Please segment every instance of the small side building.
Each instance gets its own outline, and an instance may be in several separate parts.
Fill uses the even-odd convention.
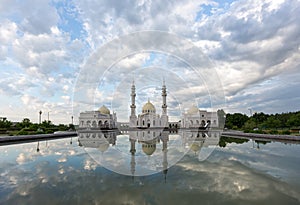
[[[93,111],[87,111],[80,113],[79,120],[79,129],[85,128],[100,129],[113,129],[117,128],[117,118],[116,113],[113,113],[111,114],[109,109],[105,106],[103,105],[99,110]]]
[[[201,110],[194,105],[185,113],[183,115],[181,121],[181,128],[194,128],[205,127],[218,128],[219,126],[219,124],[217,112],[210,112],[205,110]]]

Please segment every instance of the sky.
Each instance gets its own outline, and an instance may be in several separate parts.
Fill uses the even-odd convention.
[[[12,121],[19,121],[26,117],[34,122],[38,121],[39,111],[43,111],[42,120],[49,118],[54,123],[70,123],[73,115],[76,124],[79,112],[97,109],[104,104],[117,114],[119,121],[128,120],[130,100],[130,86],[135,79],[137,94],[137,113],[148,98],[157,107],[157,113],[161,113],[161,87],[164,80],[168,90],[168,109],[171,117],[180,116],[192,103],[203,109],[223,109],[229,113],[239,112],[249,114],[253,112],[280,113],[300,110],[300,71],[300,22],[298,17],[300,12],[300,1],[294,0],[249,0],[245,1],[175,0],[160,1],[156,0],[112,0],[108,1],[92,0],[63,1],[53,0],[0,0],[0,117],[6,117]],[[155,31],[150,36],[146,31]]]

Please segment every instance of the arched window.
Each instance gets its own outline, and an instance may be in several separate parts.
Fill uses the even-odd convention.
[[[191,120],[190,119],[190,124],[193,125],[193,121]]]
[[[153,126],[155,126],[155,120],[153,120]]]
[[[89,121],[86,122],[88,128],[89,127],[91,126],[91,122]]]
[[[201,122],[202,127],[203,126],[205,125],[205,121],[203,119]]]
[[[145,125],[145,121],[143,119],[142,123],[143,127]]]
[[[196,124],[199,125],[199,120],[196,120]]]

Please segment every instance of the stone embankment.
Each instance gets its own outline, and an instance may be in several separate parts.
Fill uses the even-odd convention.
[[[290,135],[277,135],[265,134],[249,133],[245,133],[237,131],[233,131],[229,132],[228,131],[224,131],[223,133],[222,131],[222,136],[231,137],[242,137],[254,139],[260,139],[277,140],[294,141],[300,141],[300,136]]]

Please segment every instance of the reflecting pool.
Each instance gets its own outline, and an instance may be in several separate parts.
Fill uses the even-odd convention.
[[[85,132],[79,133],[78,137],[10,145],[0,146],[0,171],[1,175],[0,186],[0,204],[300,204],[300,145],[286,142],[257,141],[225,137],[221,137],[219,132],[202,132],[187,130],[176,133],[147,131],[117,132]]]

